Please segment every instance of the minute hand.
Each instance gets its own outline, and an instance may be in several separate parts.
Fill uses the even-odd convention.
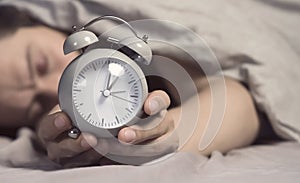
[[[115,83],[116,83],[119,78],[120,77],[116,77],[110,85],[111,86],[108,86],[107,90],[111,90],[111,89]]]
[[[106,88],[104,89],[108,89],[110,83],[111,75],[109,71],[107,78],[109,79],[107,79]]]

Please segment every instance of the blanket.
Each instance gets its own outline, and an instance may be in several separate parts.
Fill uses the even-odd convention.
[[[198,154],[178,153],[157,160],[141,166],[121,165],[100,166],[69,169],[60,169],[59,166],[49,161],[42,153],[38,153],[34,148],[33,142],[35,138],[35,134],[30,129],[23,129],[19,131],[19,137],[15,140],[10,140],[4,137],[0,137],[0,172],[1,182],[25,183],[56,182],[104,182],[108,183],[113,182],[141,182],[145,183],[160,182],[208,182],[206,183],[216,182],[229,183],[236,182],[250,183],[255,182],[268,182],[277,183],[284,182],[295,183],[299,181],[300,175],[300,165],[299,161],[300,157],[300,145],[295,142],[284,142],[266,145],[257,145],[246,148],[234,150],[225,155],[218,152],[213,152],[210,158]]]
[[[297,83],[300,79],[300,74],[298,70],[300,66],[299,58],[300,52],[300,38],[298,34],[300,30],[300,4],[298,0],[250,0],[242,1],[192,0],[187,3],[178,0],[174,1],[148,1],[144,0],[137,2],[133,0],[124,1],[120,0],[113,0],[107,1],[103,0],[81,1],[60,0],[50,1],[20,0],[11,1],[5,0],[0,2],[0,5],[13,5],[27,11],[47,25],[64,30],[69,30],[74,25],[82,25],[91,19],[101,15],[115,15],[130,21],[150,18],[171,21],[186,27],[199,35],[212,50],[222,68],[222,74],[241,81],[247,86],[259,110],[266,114],[276,133],[283,138],[300,141],[299,105],[300,97],[300,87]],[[212,64],[214,57],[210,57],[205,53],[199,51],[197,44],[186,31],[172,27],[165,26],[165,30],[168,34],[168,40],[188,49],[188,51],[195,54],[201,60]],[[97,26],[96,30],[104,32],[105,26]]]

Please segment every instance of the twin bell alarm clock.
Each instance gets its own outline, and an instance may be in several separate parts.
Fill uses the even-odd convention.
[[[147,43],[147,35],[139,37],[136,32],[130,24],[122,19],[114,16],[101,16],[92,20],[80,28],[73,27],[74,32],[66,38],[63,48],[64,55],[76,51],[81,51],[81,54],[72,61],[65,69],[60,80],[58,91],[60,109],[67,114],[72,121],[74,127],[69,133],[70,138],[77,138],[81,131],[90,133],[100,138],[107,138],[116,136],[121,127],[132,125],[137,122],[142,112],[144,102],[148,94],[148,89],[145,76],[138,64],[144,64],[149,65],[152,58],[152,52]],[[124,36],[113,37],[108,35],[106,39],[101,39],[94,33],[86,28],[103,19],[121,22],[133,34]],[[111,45],[109,46],[100,46],[102,45]]]

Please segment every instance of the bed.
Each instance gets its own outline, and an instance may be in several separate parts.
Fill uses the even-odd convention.
[[[98,166],[67,169],[62,169],[58,165],[51,162],[42,154],[37,152],[34,148],[34,144],[35,134],[30,130],[25,128],[19,131],[19,137],[15,140],[11,140],[4,137],[0,137],[0,172],[1,182],[27,183],[42,182],[117,182],[172,182],[246,182],[270,182],[274,183],[285,182],[299,182],[300,174],[300,144],[296,142],[279,142],[267,144],[254,145],[250,147],[233,150],[224,155],[216,151],[209,157],[187,153],[182,153],[170,154],[141,166],[123,165],[116,165]]]
[[[28,11],[34,16],[41,18],[43,22],[50,26],[64,30],[69,30],[72,25],[81,25],[97,15],[112,14],[131,20],[150,18],[172,21],[182,24],[201,36],[206,42],[219,60],[223,75],[237,79],[246,84],[259,110],[265,113],[275,132],[287,141],[280,141],[253,145],[249,147],[233,150],[224,155],[216,151],[209,157],[181,152],[167,155],[159,159],[140,166],[124,165],[95,166],[70,169],[63,169],[46,158],[44,154],[35,149],[35,134],[30,129],[24,128],[19,131],[17,139],[0,138],[0,174],[1,182],[94,182],[99,181],[114,182],[183,182],[299,182],[300,176],[300,131],[299,114],[300,88],[299,82],[300,54],[300,3],[296,0],[254,0],[240,1],[230,0],[225,2],[204,0],[200,2],[196,0],[191,1],[187,4],[180,1],[138,1],[126,1],[126,5],[120,0],[103,1],[99,0],[85,2],[77,1],[2,1],[0,4],[11,4]],[[193,43],[186,34],[181,34],[180,30],[172,30],[169,39],[179,42],[188,48],[192,53],[198,53],[198,50],[193,50]],[[200,57],[209,62],[203,53]]]

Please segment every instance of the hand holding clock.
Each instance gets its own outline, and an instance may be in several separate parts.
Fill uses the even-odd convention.
[[[76,139],[71,139],[66,135],[68,130],[72,128],[72,124],[68,116],[64,113],[59,111],[58,106],[53,109],[53,112],[42,118],[37,127],[37,133],[40,140],[47,152],[48,157],[52,160],[63,165],[63,166],[68,167],[80,166],[94,164],[99,164],[102,157],[102,155],[94,150],[91,146],[96,146],[98,142],[97,138],[90,134],[83,133]],[[174,120],[171,116],[167,114],[161,123],[152,129],[146,130],[138,130],[131,127],[126,127],[120,130],[118,135],[118,139],[123,142],[133,144],[143,143],[149,140],[159,139],[168,134],[174,129]],[[150,93],[144,104],[144,112],[149,115],[154,115],[168,108],[170,104],[169,96],[164,91],[155,91]],[[110,147],[106,146],[104,151],[110,151],[116,148],[120,144],[115,144]],[[127,149],[128,153],[134,153]],[[165,152],[165,149],[161,150]]]
[[[148,85],[144,73],[139,64],[150,65],[152,58],[152,51],[147,42],[148,36],[139,37],[129,23],[117,17],[111,16],[102,16],[94,19],[79,29],[75,29],[73,33],[66,38],[63,46],[64,54],[67,54],[82,49],[82,54],[74,59],[65,69],[59,82],[58,93],[59,104],[62,111],[46,116],[40,123],[38,127],[38,134],[47,151],[49,158],[66,166],[72,166],[82,160],[83,165],[99,161],[102,155],[111,154],[125,156],[135,156],[137,151],[150,155],[152,150],[166,152],[163,143],[155,143],[156,146],[149,150],[132,148],[128,145],[124,146],[124,143],[132,144],[145,143],[151,140],[157,141],[174,129],[174,117],[166,111],[170,104],[170,100],[167,94],[162,91],[154,91],[148,95]],[[103,19],[114,20],[125,24],[133,35],[129,37],[125,36],[121,39],[111,43],[109,38],[105,41],[99,38],[92,32],[85,29],[89,26]],[[102,44],[107,42],[109,44],[116,44],[117,47],[93,47],[94,43]],[[72,129],[67,138],[67,133],[73,126],[83,132],[82,134],[76,133]],[[150,116],[146,120],[140,118],[143,111]],[[154,124],[157,126],[149,128],[148,124]],[[176,148],[173,143],[165,143]],[[157,151],[154,156],[160,155]],[[158,120],[154,119],[157,117],[161,118]],[[118,136],[118,140],[116,140],[115,136]],[[101,151],[100,154],[95,151]]]

